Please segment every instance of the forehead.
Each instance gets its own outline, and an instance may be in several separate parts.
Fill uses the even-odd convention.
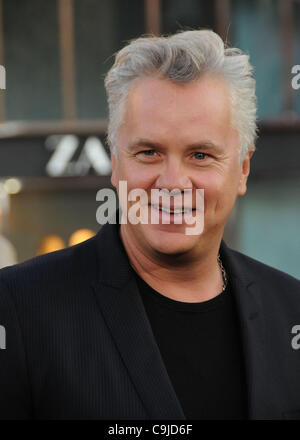
[[[167,79],[147,78],[138,79],[134,84],[127,98],[124,122],[125,127],[134,131],[138,131],[140,135],[147,135],[146,131],[152,134],[162,135],[170,133],[195,135],[204,130],[207,134],[227,129],[230,124],[231,107],[229,90],[227,84],[218,75],[206,74],[196,81],[188,83],[175,83]]]

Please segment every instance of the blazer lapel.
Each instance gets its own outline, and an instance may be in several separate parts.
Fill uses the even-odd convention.
[[[98,303],[106,323],[110,330],[124,363],[148,414],[150,419],[186,419],[171,383],[157,345],[138,290],[133,273],[126,254],[119,237],[119,225],[105,225],[100,232],[101,238],[101,248],[99,253],[100,263],[100,279],[93,285]]]
[[[270,385],[268,378],[268,371],[270,367],[267,360],[266,331],[264,316],[265,312],[262,299],[263,288],[255,278],[255,274],[249,272],[248,265],[244,263],[243,257],[229,249],[222,240],[220,250],[221,258],[229,276],[231,289],[235,298],[240,323],[247,385],[248,401],[248,415],[250,419],[271,419],[276,417],[277,411],[274,402],[278,401],[273,396],[275,391]]]
[[[99,307],[115,341],[118,349],[149,417],[153,419],[186,419],[167,373],[157,345],[139,293],[127,255],[119,237],[119,225],[113,225],[107,224],[102,227],[98,237],[99,278],[93,285]],[[220,249],[221,258],[229,277],[231,289],[235,299],[240,323],[247,386],[248,408],[248,418],[253,419],[270,419],[275,418],[278,411],[275,406],[276,398],[268,380],[268,363],[266,355],[266,333],[262,295],[262,286],[255,278],[255,273],[251,273],[245,257],[227,247],[223,240]]]

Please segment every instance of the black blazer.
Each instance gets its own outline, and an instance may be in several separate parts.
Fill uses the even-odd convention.
[[[106,224],[95,237],[78,245],[31,260],[21,264],[2,269],[0,273],[0,324],[6,329],[6,349],[0,349],[0,419],[185,419],[184,414],[170,381],[155,340],[130,266],[119,236],[119,225]],[[249,411],[249,419],[261,419],[300,418],[300,351],[292,347],[292,327],[300,323],[300,281],[286,274],[230,249],[222,241],[220,251],[223,263],[228,273],[240,320],[246,369]]]

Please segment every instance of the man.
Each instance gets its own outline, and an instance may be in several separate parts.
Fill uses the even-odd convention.
[[[255,85],[247,55],[236,49],[225,48],[220,38],[211,30],[182,32],[166,38],[139,38],[120,51],[106,79],[110,116],[108,137],[112,154],[112,182],[118,190],[120,181],[126,182],[129,192],[140,188],[148,197],[148,203],[140,203],[140,212],[151,214],[158,222],[130,222],[126,215],[133,206],[133,199],[121,200],[123,218],[121,224],[105,224],[96,237],[76,246],[0,271],[0,321],[6,332],[6,350],[0,350],[0,418],[98,419],[275,419],[300,417],[300,361],[297,340],[297,331],[300,318],[300,282],[294,278],[228,248],[222,239],[224,228],[237,197],[245,195],[256,131]],[[187,234],[187,215],[204,216],[203,228],[197,234]],[[154,203],[151,197],[153,189],[168,195],[164,202]],[[197,203],[197,191],[203,191],[204,212]],[[187,191],[190,195],[189,204],[179,205],[178,201]],[[162,222],[167,214],[170,222]]]

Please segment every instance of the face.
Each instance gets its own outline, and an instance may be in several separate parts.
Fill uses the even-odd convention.
[[[185,84],[172,82],[166,79],[150,78],[143,78],[136,81],[128,95],[124,117],[118,136],[118,157],[112,156],[112,184],[118,189],[119,180],[127,180],[127,191],[137,188],[145,189],[150,201],[151,189],[188,190],[193,194],[193,208],[195,208],[195,197],[196,189],[204,189],[204,228],[202,234],[190,235],[185,234],[186,224],[161,224],[161,214],[159,224],[121,224],[121,231],[144,252],[157,252],[170,255],[178,254],[195,255],[221,240],[225,226],[237,196],[243,195],[246,191],[246,183],[250,167],[251,152],[241,165],[239,161],[239,133],[231,127],[231,109],[229,91],[223,79],[208,73],[195,82]],[[150,204],[147,209],[153,210]]]

